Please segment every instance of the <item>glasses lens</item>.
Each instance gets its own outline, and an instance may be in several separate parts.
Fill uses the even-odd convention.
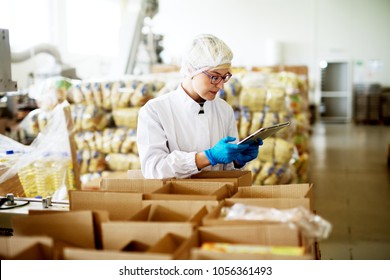
[[[232,76],[233,75],[229,73],[227,74],[226,75],[222,77],[225,84],[228,80],[229,82],[229,80]]]
[[[211,82],[212,84],[216,84],[220,83],[220,81],[224,78],[220,76],[211,76]]]

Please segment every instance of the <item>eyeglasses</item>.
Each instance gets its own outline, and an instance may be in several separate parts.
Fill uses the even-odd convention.
[[[218,85],[222,80],[224,84],[225,83],[229,81],[229,80],[232,76],[232,74],[228,72],[228,73],[222,76],[216,76],[212,75],[205,71],[203,71],[201,72],[206,75],[211,78],[210,79],[211,84]]]

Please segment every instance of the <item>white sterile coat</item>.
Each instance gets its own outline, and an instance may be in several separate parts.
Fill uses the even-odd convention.
[[[236,137],[236,143],[238,139],[238,132],[232,107],[222,99],[218,97],[211,101],[206,101],[204,105],[204,114],[199,114],[200,105],[187,95],[180,85],[176,90],[148,101],[139,111],[137,130],[137,142],[142,172],[145,178],[183,178],[199,172],[195,162],[195,153],[201,152],[214,146],[218,141],[227,136]],[[229,170],[234,169],[233,162],[225,165],[221,164],[206,167],[202,170]]]

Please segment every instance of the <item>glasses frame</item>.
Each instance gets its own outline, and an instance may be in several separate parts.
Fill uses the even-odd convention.
[[[225,83],[228,82],[232,76],[233,75],[229,72],[222,76],[213,75],[205,71],[202,71],[203,74],[207,75],[210,79],[210,83],[214,85],[218,85],[222,80],[224,84]]]

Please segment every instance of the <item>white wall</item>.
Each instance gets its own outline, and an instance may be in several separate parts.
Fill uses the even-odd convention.
[[[377,72],[370,76],[371,81],[377,81],[386,86],[390,86],[390,0],[211,0],[159,0],[159,12],[153,20],[154,31],[165,36],[164,42],[166,51],[164,55],[167,63],[178,63],[185,44],[198,33],[212,33],[224,39],[234,51],[234,65],[241,66],[266,65],[270,61],[269,42],[278,42],[283,51],[280,60],[287,65],[309,65],[311,84],[317,86],[319,77],[318,62],[322,59],[342,59],[354,62],[361,59],[367,67],[370,60],[378,60],[380,66]],[[80,56],[72,53],[67,49],[66,35],[67,25],[62,0],[56,0],[57,5],[60,9],[55,13],[54,24],[49,27],[54,40],[50,43],[57,44],[66,63],[75,67],[82,78],[105,75],[115,54],[105,57],[94,54]],[[40,59],[13,66],[13,79],[19,81],[26,80],[25,68],[38,67],[45,54]],[[88,15],[93,15],[94,7],[86,12],[80,23],[80,29],[84,21],[88,21]],[[105,40],[105,35],[98,39]],[[116,2],[123,5],[123,1]],[[25,20],[19,23],[26,24]],[[104,21],[110,20],[102,17]]]
[[[318,62],[322,59],[355,61],[360,60],[368,65],[369,60],[379,60],[382,66],[375,75],[371,77],[371,81],[376,81],[390,87],[390,0],[234,0],[186,0],[182,1],[170,0],[160,0],[160,9],[154,20],[154,31],[165,35],[166,61],[176,62],[180,57],[180,51],[184,42],[189,40],[198,33],[212,33],[224,39],[231,47],[235,53],[234,62],[236,66],[244,66],[263,65],[267,64],[267,41],[271,39],[281,43],[283,50],[282,61],[287,65],[308,65],[312,81],[316,82],[318,78]]]

